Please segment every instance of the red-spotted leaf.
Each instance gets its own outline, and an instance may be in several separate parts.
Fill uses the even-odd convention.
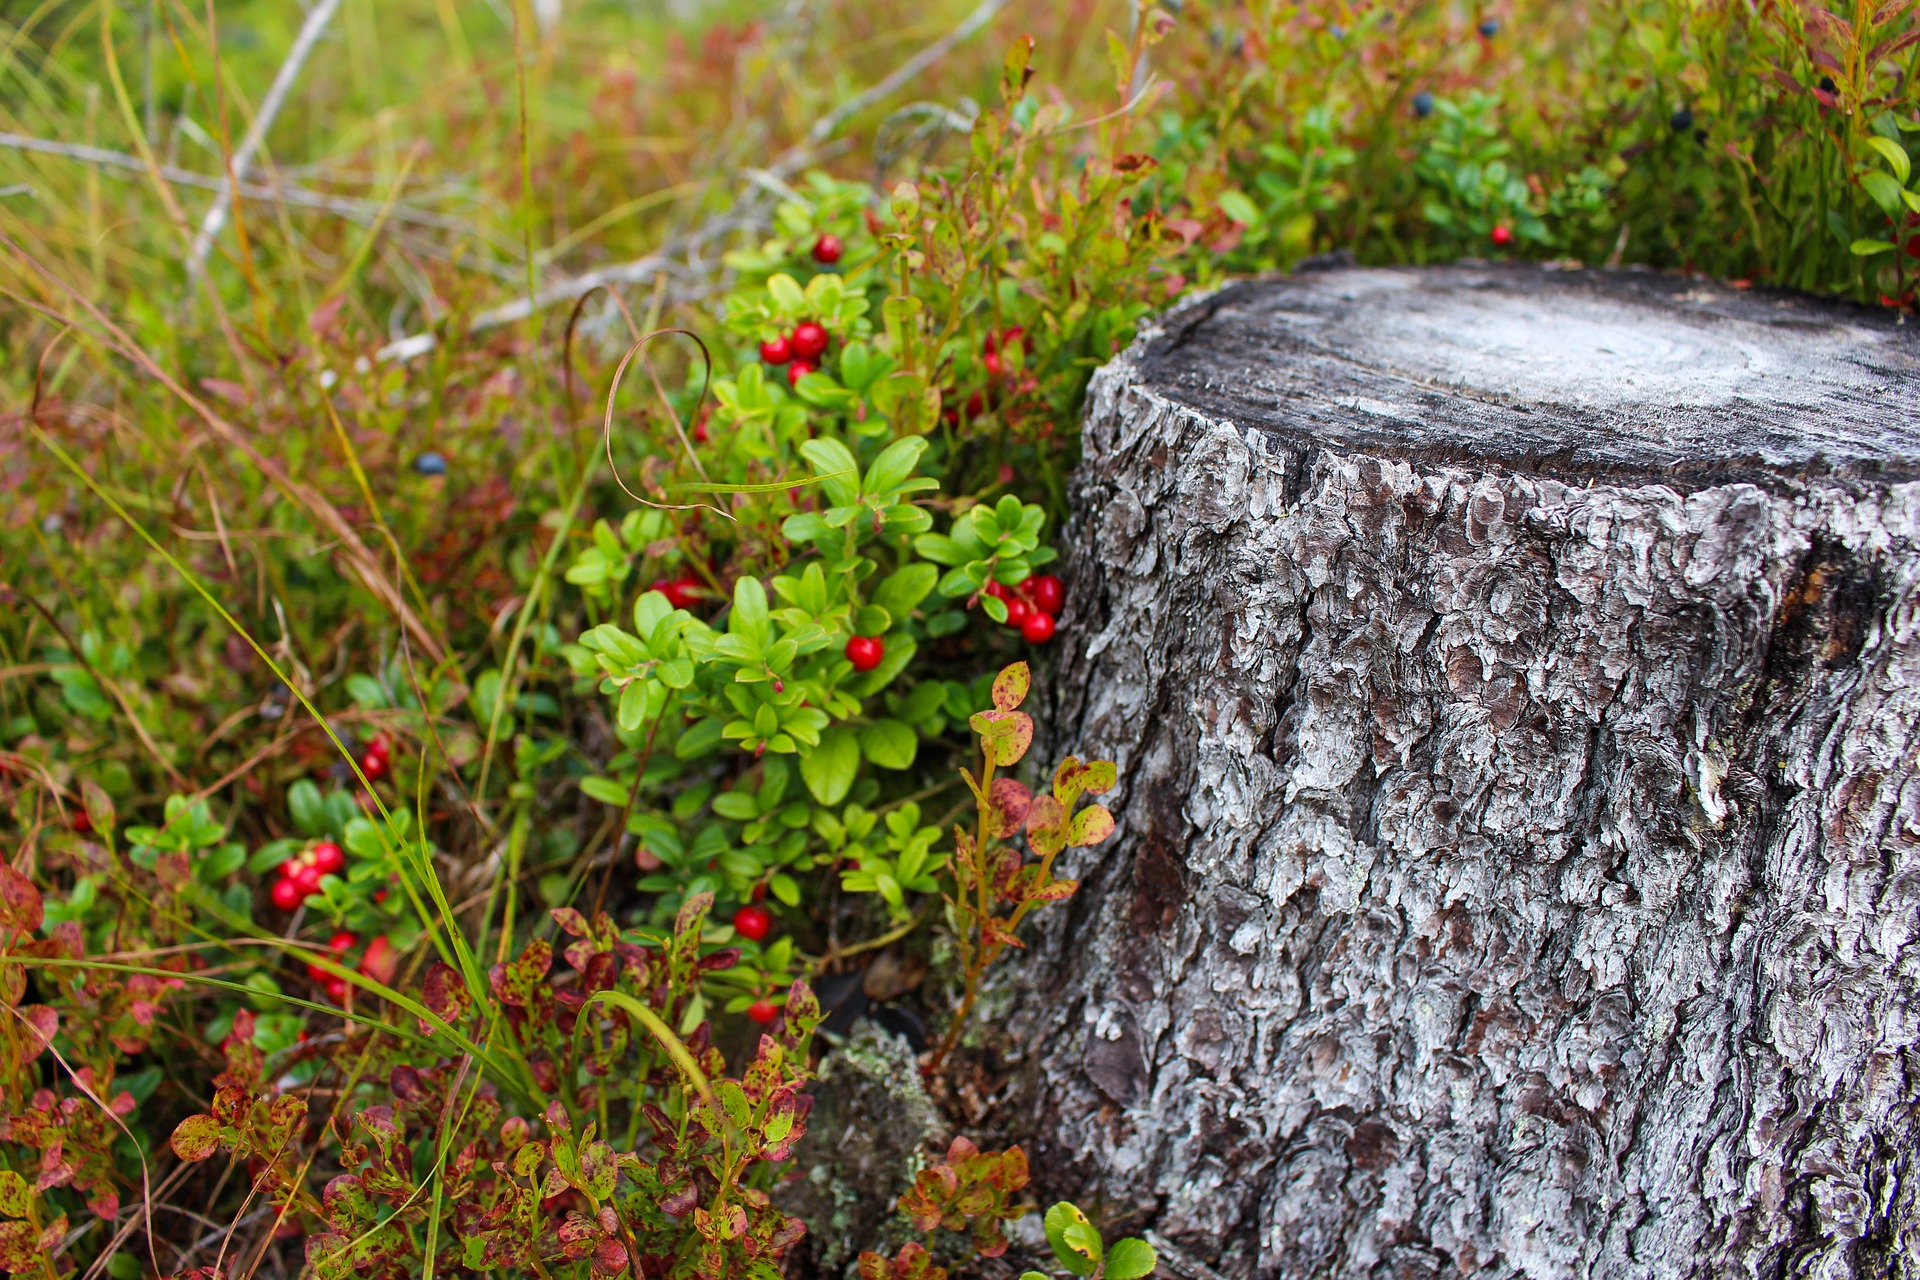
[[[1021,705],[1030,688],[1030,669],[1028,663],[1021,661],[1005,667],[996,677],[992,686],[993,707],[1002,711],[1013,711]]]
[[[32,1190],[20,1174],[10,1170],[0,1171],[0,1215],[12,1218],[25,1218],[31,1214]]]
[[[1002,777],[994,780],[990,790],[991,835],[998,838],[1010,836],[1019,830],[1025,819],[1032,800],[1032,793],[1025,785],[1014,779]]]
[[[970,725],[981,737],[983,750],[989,761],[997,767],[1007,767],[1018,762],[1030,747],[1034,732],[1033,720],[1023,712],[995,709],[974,714],[970,719]]]
[[[1084,847],[1099,843],[1111,835],[1115,828],[1115,823],[1110,811],[1103,805],[1093,803],[1072,818],[1066,842],[1073,847]]]
[[[40,893],[28,879],[9,864],[0,860],[0,937],[10,930],[31,934],[39,929],[44,919],[44,910]]]
[[[197,1162],[210,1158],[218,1150],[221,1126],[210,1114],[194,1114],[181,1121],[171,1136],[170,1143],[175,1154],[184,1161]]]
[[[1028,841],[1035,853],[1043,857],[1056,853],[1065,846],[1067,833],[1067,817],[1064,808],[1052,796],[1041,795],[1034,797],[1028,811],[1026,822]]]
[[[595,1247],[590,1260],[591,1275],[598,1278],[614,1277],[624,1271],[628,1264],[627,1250],[621,1242],[611,1237],[603,1237]]]

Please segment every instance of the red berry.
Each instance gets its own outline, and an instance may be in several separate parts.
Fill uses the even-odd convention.
[[[334,933],[330,938],[327,945],[329,951],[338,954],[350,950],[358,941],[357,935],[351,931],[342,929]]]
[[[288,877],[288,881],[294,885],[302,897],[319,892],[322,874],[318,867],[311,864],[303,864],[296,867],[295,871]]]
[[[799,380],[805,375],[816,371],[816,366],[808,361],[797,359],[788,366],[787,377],[790,386],[796,387]]]
[[[778,1008],[769,1000],[763,998],[754,1002],[747,1010],[748,1016],[758,1024],[765,1025],[772,1023],[778,1016]]]
[[[798,358],[811,361],[817,359],[827,348],[829,341],[828,331],[816,322],[808,321],[797,325],[790,335],[792,350]]]
[[[1011,326],[1004,331],[1000,338],[1000,346],[1005,346],[1023,342],[1024,330],[1022,326]]]
[[[976,391],[970,395],[966,406],[969,417],[977,417],[984,413],[986,407],[984,398],[980,392]]]
[[[778,336],[761,342],[759,350],[761,359],[767,363],[778,366],[788,363],[793,358],[793,348],[786,336]]]
[[[1907,238],[1904,248],[1906,254],[1913,257],[1920,258],[1920,233]]]
[[[349,986],[345,979],[333,977],[326,980],[325,989],[329,998],[337,1004],[344,1004],[347,999]]]
[[[329,841],[320,843],[312,847],[310,861],[323,874],[336,874],[344,869],[346,865],[344,854],[339,845]]]
[[[275,883],[271,891],[272,902],[278,909],[288,912],[296,910],[305,896],[297,885],[290,879],[281,879]]]
[[[1006,625],[1017,628],[1021,627],[1037,611],[1024,599],[1015,597],[1007,602],[1007,612]]]
[[[324,984],[332,979],[332,975],[318,963],[310,962],[304,967],[309,978],[313,981]]]
[[[767,893],[767,883],[763,881],[753,885],[751,892],[752,899],[757,902],[764,900]]]
[[[1007,600],[1014,598],[1014,593],[1012,589],[996,580],[990,579],[983,589],[984,594]]]
[[[75,833],[83,835],[91,833],[94,829],[89,813],[82,807],[74,811],[70,824],[71,828]]]
[[[696,443],[704,444],[709,442],[710,437],[705,421],[701,421],[695,425],[693,432],[693,438]]]
[[[855,636],[849,639],[845,648],[845,654],[857,671],[866,672],[875,669],[884,658],[885,648],[883,641],[877,637]]]
[[[1004,374],[1004,362],[998,352],[990,352],[983,356],[983,365],[988,375],[993,378],[998,378]]]
[[[1050,640],[1055,635],[1056,625],[1053,615],[1036,611],[1022,624],[1021,631],[1026,640],[1035,644],[1041,644]]]
[[[1512,229],[1507,224],[1496,224],[1489,235],[1493,243],[1497,246],[1505,247],[1512,243],[1514,236]]]
[[[818,262],[825,265],[831,265],[839,261],[844,251],[844,246],[839,237],[829,233],[820,236],[813,247],[812,256]]]
[[[671,607],[679,609],[691,608],[702,598],[703,590],[698,579],[689,574],[675,579],[655,581],[651,589],[664,595]]]
[[[773,924],[772,914],[766,907],[755,904],[741,907],[733,916],[733,926],[741,936],[754,941],[762,941],[769,935]]]
[[[1057,575],[1046,574],[1030,578],[1026,584],[1028,595],[1037,609],[1048,614],[1058,616],[1064,605],[1064,583]]]
[[[369,782],[376,782],[387,776],[390,770],[390,764],[387,755],[370,748],[362,756],[360,764],[361,770]]]
[[[398,955],[386,935],[377,935],[368,944],[360,966],[361,971],[380,982],[387,983],[391,981],[397,968]]]

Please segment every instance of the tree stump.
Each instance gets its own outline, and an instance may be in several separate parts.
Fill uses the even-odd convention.
[[[1083,888],[1033,939],[1011,1015],[1039,1120],[1035,1156],[1051,1187],[1160,1233],[1231,1277],[1920,1275],[1920,341],[1892,316],[1656,274],[1466,265],[1432,270],[1335,269],[1236,285],[1174,311],[1095,378],[1065,544],[1070,604],[1044,725],[1058,748],[1118,761],[1120,838],[1062,862]]]

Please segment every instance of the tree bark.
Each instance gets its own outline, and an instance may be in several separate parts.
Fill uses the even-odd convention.
[[[1062,865],[1083,887],[1035,932],[1011,1008],[1039,1124],[1036,1161],[1050,1188],[1162,1233],[1231,1277],[1920,1275],[1920,475],[1920,341],[1880,313],[1661,276],[1470,265],[1422,271],[1337,269],[1234,286],[1170,314],[1094,380],[1066,544],[1069,604],[1045,727],[1054,749],[1118,761],[1120,836]]]

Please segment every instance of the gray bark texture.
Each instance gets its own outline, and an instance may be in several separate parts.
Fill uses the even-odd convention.
[[[1066,547],[1069,605],[1042,726],[1054,750],[1118,761],[1117,838],[1062,861],[1082,890],[1040,922],[1008,1005],[1040,1136],[1030,1147],[1044,1181],[1114,1221],[1154,1229],[1229,1277],[1888,1277],[1920,1275],[1920,344],[1892,316],[1668,276],[1473,265],[1427,270],[1334,269],[1233,286],[1170,313],[1094,380]]]

